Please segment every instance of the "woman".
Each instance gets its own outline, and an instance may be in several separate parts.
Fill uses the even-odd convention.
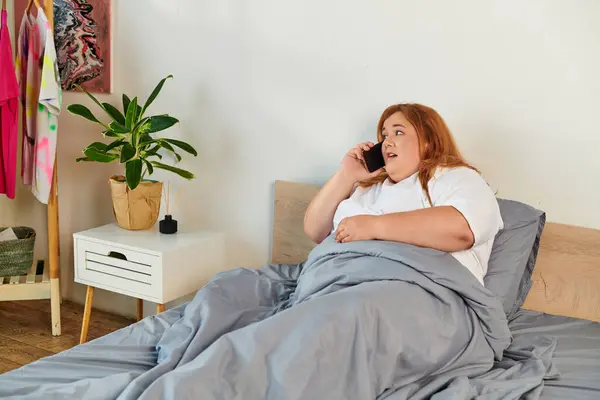
[[[369,142],[360,144],[350,150],[343,159],[341,167],[313,199],[307,210],[304,221],[305,231],[312,240],[318,243],[324,240],[330,233],[334,233],[337,241],[345,243],[360,240],[382,240],[402,242],[449,252],[483,284],[495,235],[503,226],[498,204],[493,192],[476,170],[463,159],[445,122],[434,109],[418,104],[399,104],[388,107],[383,113],[377,126],[377,140],[383,142],[382,150],[385,162],[385,168],[370,174],[364,165],[363,152],[375,145]]]

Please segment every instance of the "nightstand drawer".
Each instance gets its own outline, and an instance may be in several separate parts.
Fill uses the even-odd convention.
[[[121,277],[127,279],[137,281],[148,284],[152,284],[152,270],[150,265],[140,264],[113,258],[114,257],[107,257],[92,253],[86,251],[86,269]]]
[[[78,238],[76,242],[76,279],[124,294],[135,295],[145,298],[159,298],[161,291],[161,257],[117,246],[90,241]]]
[[[79,278],[91,284],[99,285],[108,289],[130,295],[135,294],[141,296],[155,296],[156,289],[153,283],[146,283],[126,278],[122,275],[115,275],[97,270],[94,269],[95,265],[89,265],[88,268],[79,271]]]
[[[78,252],[86,252],[86,260],[89,256],[87,254],[100,256],[93,260],[111,265],[118,265],[122,261],[126,264],[135,264],[150,269],[157,266],[160,261],[159,257],[135,251],[112,245],[107,245],[100,243],[83,240],[79,240]]]

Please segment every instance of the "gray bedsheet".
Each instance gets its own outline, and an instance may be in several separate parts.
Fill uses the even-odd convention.
[[[542,400],[558,399],[583,400],[595,400],[600,399],[600,324],[589,321],[550,315],[532,311],[520,310],[510,321],[509,326],[515,338],[528,342],[534,341],[536,337],[543,336],[556,339],[557,343],[553,358],[553,362],[559,373],[558,378],[546,381],[541,396]]]
[[[306,262],[298,265],[268,265],[259,270],[239,269],[218,275],[187,304],[97,340],[0,376],[0,397],[19,399],[172,399],[191,398],[214,399],[419,399],[426,398],[445,399],[477,397],[491,399],[538,398],[544,380],[557,375],[550,360],[556,342],[541,335],[529,341],[512,340],[501,303],[449,254],[402,244],[383,242],[362,242],[338,244],[329,238],[313,250]]]

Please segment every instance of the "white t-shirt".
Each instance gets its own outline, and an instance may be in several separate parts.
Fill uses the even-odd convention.
[[[474,235],[474,244],[470,249],[450,253],[463,265],[483,284],[483,278],[487,272],[488,263],[495,236],[503,225],[498,203],[492,190],[478,173],[470,168],[460,167],[456,168],[439,168],[429,183],[429,193],[434,206],[453,206],[465,217]],[[351,196],[339,204],[333,219],[333,232],[344,218],[357,215],[380,215],[399,212],[406,212],[430,207],[427,197],[421,186],[417,173],[395,184],[390,179],[366,188],[358,186]]]

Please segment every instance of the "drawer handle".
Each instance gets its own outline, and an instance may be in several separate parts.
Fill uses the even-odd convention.
[[[118,252],[112,251],[110,253],[109,251],[108,257],[110,257],[127,261],[127,257],[123,254]]]

